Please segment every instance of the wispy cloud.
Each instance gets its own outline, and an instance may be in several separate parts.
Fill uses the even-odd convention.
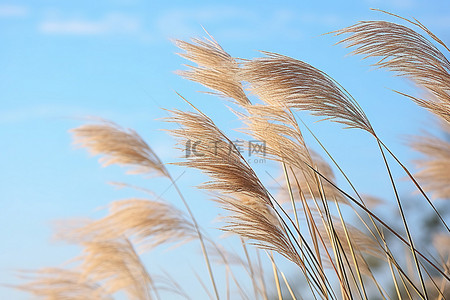
[[[28,7],[24,6],[9,4],[0,4],[0,18],[13,17],[24,17],[28,15],[29,11]]]
[[[298,26],[292,26],[296,18],[290,10],[279,9],[262,14],[258,14],[251,10],[246,10],[241,7],[237,7],[229,5],[213,5],[215,6],[197,7],[174,9],[167,11],[158,18],[156,23],[156,27],[159,32],[166,37],[186,38],[194,33],[199,31],[200,26],[204,26],[208,29],[213,27],[216,34],[226,38],[239,39],[257,39],[262,37],[275,36],[287,36],[290,38],[296,39],[301,36]]]
[[[98,19],[94,20],[78,17],[72,17],[66,18],[59,16],[46,19],[39,24],[39,31],[45,34],[62,35],[89,35],[93,36],[104,35],[133,35],[142,38],[149,38],[145,33],[142,22],[137,17],[116,13],[109,13]]]
[[[172,9],[167,11],[160,15],[156,22],[156,27],[163,35],[168,36],[184,37],[189,36],[194,32],[198,31],[201,25],[205,26],[212,23],[215,24],[226,21],[235,20],[241,21],[249,18],[253,18],[252,13],[244,13],[240,10],[231,6],[224,6],[197,7]]]

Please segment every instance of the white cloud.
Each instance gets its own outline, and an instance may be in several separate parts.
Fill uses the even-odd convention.
[[[179,37],[183,37],[191,35],[194,32],[198,31],[201,25],[206,25],[212,23],[216,23],[233,20],[243,20],[252,18],[251,13],[245,13],[231,6],[211,6],[207,7],[197,7],[178,9],[173,9],[166,12],[159,17],[156,22],[157,29],[164,35],[172,37],[174,36]]]
[[[4,4],[0,4],[0,17],[24,17],[28,15],[29,11],[28,7],[16,5]]]
[[[90,20],[78,17],[69,18],[55,17],[54,16],[45,20],[39,24],[39,31],[45,34],[62,35],[134,35],[143,38],[147,38],[140,20],[132,16],[115,13],[110,13],[99,19],[95,20]]]

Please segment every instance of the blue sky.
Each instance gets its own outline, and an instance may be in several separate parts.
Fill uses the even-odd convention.
[[[335,1],[317,1],[305,3],[298,1],[249,1],[199,2],[173,1],[169,3],[138,0],[86,1],[0,1],[0,133],[1,137],[0,174],[1,199],[0,220],[0,283],[14,283],[13,270],[59,265],[77,253],[77,249],[51,242],[51,221],[67,217],[98,215],[95,209],[114,200],[143,195],[129,190],[118,190],[106,184],[110,181],[124,181],[162,192],[168,184],[158,179],[124,176],[122,168],[100,168],[96,158],[89,157],[84,150],[73,147],[68,130],[83,123],[83,117],[99,116],[138,130],[165,162],[175,161],[180,153],[172,149],[174,141],[159,129],[169,127],[156,119],[168,116],[159,107],[188,109],[173,92],[180,92],[232,134],[232,129],[240,126],[225,107],[226,101],[195,92],[205,88],[177,77],[174,73],[185,61],[176,55],[177,50],[171,42],[171,38],[187,39],[204,35],[202,25],[232,56],[251,58],[259,55],[256,49],[277,52],[304,60],[331,75],[358,100],[381,137],[408,163],[414,156],[401,140],[404,135],[416,133],[430,126],[430,115],[389,89],[418,93],[412,85],[383,71],[371,70],[369,63],[357,57],[345,56],[349,51],[333,44],[338,40],[324,33],[350,25],[360,20],[392,18],[368,9],[377,8],[420,20],[445,42],[450,41],[450,5],[449,1],[389,0]],[[313,130],[342,164],[361,191],[385,198],[392,197],[375,144],[366,134],[349,130],[343,131],[338,124],[310,123]],[[192,200],[193,209],[205,227],[218,227],[212,221],[217,211],[201,192],[195,191],[192,186],[200,183],[203,178],[191,170],[180,179],[180,184]],[[0,286],[0,299],[28,299],[26,295]],[[266,171],[279,175],[276,166],[269,164],[256,167],[263,177]],[[179,258],[163,260],[169,267],[177,266]],[[163,195],[169,199],[177,197],[172,190]],[[175,177],[183,171],[179,168],[171,167]],[[187,266],[180,276],[190,277]]]

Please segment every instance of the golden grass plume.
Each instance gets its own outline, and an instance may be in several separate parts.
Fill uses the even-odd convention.
[[[133,130],[121,127],[113,122],[105,120],[101,120],[98,122],[81,126],[72,130],[75,144],[88,148],[93,155],[104,155],[99,161],[105,166],[116,164],[131,168],[129,174],[142,174],[155,173],[162,176],[168,176],[168,172],[158,157],[145,141]]]
[[[450,96],[449,92],[450,80],[450,63],[446,56],[430,41],[422,35],[410,28],[396,23],[384,21],[364,21],[334,32],[338,35],[350,34],[338,43],[344,43],[348,47],[355,47],[351,54],[362,54],[366,57],[375,57],[380,58],[374,65],[380,68],[385,68],[412,80],[421,87],[425,88],[433,97],[422,98],[406,95],[419,105],[429,110],[446,121],[450,123]],[[449,51],[446,45],[421,23],[416,20],[409,20],[396,16],[423,30],[436,42]]]

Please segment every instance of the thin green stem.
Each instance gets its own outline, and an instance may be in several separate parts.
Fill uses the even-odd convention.
[[[388,173],[393,189],[399,210],[405,229],[410,246],[410,247],[420,280],[425,299],[429,299],[423,278],[418,259],[416,254],[414,245],[412,237],[409,229],[401,202],[398,193],[387,159],[386,158],[379,139],[377,139],[379,148],[381,152],[383,159],[387,169]]]
[[[205,261],[211,282],[212,283],[216,299],[219,300],[219,296],[211,265],[204,241],[203,236],[199,228],[199,226],[188,204],[173,178],[169,175],[169,178],[171,181],[182,201],[188,212],[192,220],[200,242],[201,248]]]
[[[402,168],[417,188],[424,197],[435,212],[440,220],[448,231],[450,232],[450,229],[438,211],[424,191],[413,176],[409,171],[393,153],[382,141],[377,138],[378,142],[382,145],[395,160]]]
[[[310,165],[306,164],[307,166],[315,172],[322,178],[354,203],[377,221],[384,227],[387,229],[395,236],[407,246],[410,247],[410,244],[399,234],[389,226],[377,216],[363,205],[360,203],[350,195],[344,191],[331,181],[324,176],[318,172]],[[446,279],[450,281],[450,277],[432,262],[424,255],[416,249],[414,249],[415,252]]]

